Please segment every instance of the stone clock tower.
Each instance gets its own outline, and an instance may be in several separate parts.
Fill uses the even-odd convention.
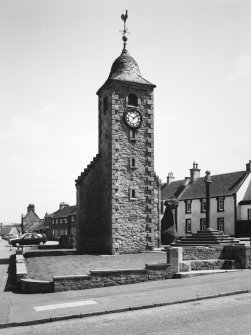
[[[156,86],[143,78],[136,62],[130,55],[126,47],[126,31],[124,23],[124,32],[123,37],[124,47],[120,56],[114,61],[108,78],[97,92],[99,105],[99,152],[93,160],[81,174],[76,181],[77,195],[77,218],[78,222],[77,243],[77,253],[105,253],[109,254],[122,253],[135,253],[140,252],[158,247],[160,235],[159,231],[160,223],[159,213],[160,191],[160,181],[154,172],[154,104],[153,91]],[[127,13],[121,16],[125,24]]]

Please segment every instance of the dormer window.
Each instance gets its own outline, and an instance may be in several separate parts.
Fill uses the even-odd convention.
[[[138,105],[138,97],[134,94],[129,94],[128,99],[128,105],[137,107]]]

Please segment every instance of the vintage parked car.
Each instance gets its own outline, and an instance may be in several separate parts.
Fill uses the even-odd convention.
[[[46,235],[42,233],[25,233],[18,238],[14,238],[10,240],[9,241],[10,244],[14,246],[25,245],[44,244],[47,240]]]

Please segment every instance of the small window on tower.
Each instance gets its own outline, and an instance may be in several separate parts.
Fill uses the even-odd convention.
[[[138,97],[134,94],[129,94],[128,99],[128,105],[134,106],[138,106]]]
[[[131,187],[130,190],[130,200],[134,200],[137,199],[137,192],[136,187]]]
[[[137,131],[133,129],[130,129],[130,140],[132,141],[136,141],[137,139]]]
[[[133,158],[130,158],[130,167],[132,168],[136,168],[136,161],[135,157],[131,157]]]
[[[106,97],[104,97],[103,102],[103,112],[106,113],[108,109],[108,98]]]

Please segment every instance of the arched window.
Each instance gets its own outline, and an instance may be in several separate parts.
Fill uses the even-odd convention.
[[[138,97],[134,94],[129,94],[128,99],[128,105],[134,106],[138,106]]]

